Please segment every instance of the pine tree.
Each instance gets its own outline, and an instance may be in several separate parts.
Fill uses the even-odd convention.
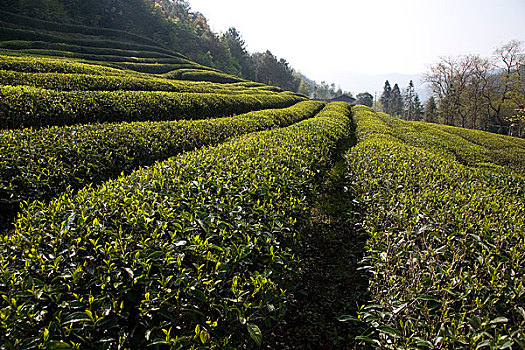
[[[380,100],[382,107],[383,112],[390,114],[390,110],[391,100],[392,89],[388,80],[386,80],[385,83],[382,95],[381,94]]]
[[[423,115],[423,106],[417,93],[415,93],[415,95],[413,104],[414,116],[413,114],[414,121],[420,121]]]
[[[405,91],[404,98],[404,107],[402,115],[404,120],[414,120],[415,114],[414,102],[415,98],[415,94],[414,85],[412,80],[410,80],[409,84]]]
[[[438,121],[437,106],[434,97],[430,97],[427,101],[425,105],[425,109],[423,119],[427,122],[437,123]]]
[[[392,89],[390,100],[389,109],[390,109],[390,113],[386,112],[392,116],[397,116],[402,114],[403,110],[403,100],[398,84],[396,83]]]

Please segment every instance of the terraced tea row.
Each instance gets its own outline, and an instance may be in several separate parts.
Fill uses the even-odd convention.
[[[0,10],[0,14],[4,23],[16,29],[27,30],[38,30],[38,31],[67,34],[73,34],[76,36],[90,37],[94,39],[100,37],[109,38],[113,38],[121,42],[146,45],[156,47],[161,50],[162,46],[157,42],[149,38],[124,31],[105,28],[84,26],[40,20],[30,17],[20,15],[6,11]],[[55,41],[54,37],[51,41]]]
[[[455,155],[483,153],[470,143],[448,132],[433,132],[443,127],[425,124],[401,122],[363,107],[354,109],[359,144],[347,155],[349,182],[364,210],[362,226],[369,236],[365,265],[370,273],[370,303],[361,308],[358,319],[369,326],[369,331],[357,339],[381,348],[452,348],[456,349],[524,347],[525,329],[525,179],[510,172],[499,172],[466,166],[456,161]],[[502,138],[501,147],[509,146],[510,138]],[[445,147],[444,153],[432,151],[438,146]],[[484,133],[484,138],[499,137]],[[499,148],[494,143],[490,150]],[[459,156],[459,160],[464,161],[467,157]],[[480,159],[468,158],[476,163]]]
[[[71,191],[47,205],[37,202],[29,204],[17,221],[15,231],[2,237],[0,247],[0,309],[2,313],[0,340],[6,347],[78,345],[82,348],[144,348],[149,345],[202,348],[241,348],[260,343],[265,331],[280,318],[288,299],[287,282],[296,272],[293,245],[307,215],[308,202],[316,187],[316,177],[327,170],[339,142],[349,135],[349,107],[345,104],[330,104],[315,117],[288,127],[246,135],[216,147],[189,152],[108,182],[97,188],[86,188],[74,195]]]
[[[205,82],[180,81],[148,76],[126,75],[101,75],[70,73],[30,73],[14,71],[0,70],[0,85],[13,85],[11,86],[23,85],[63,91],[114,91],[118,90],[135,91],[157,91],[182,92],[234,93],[259,94],[273,91],[278,92],[281,90],[269,86],[265,86],[254,88],[241,83],[235,84],[224,84]]]
[[[324,103],[315,101],[305,101],[288,108],[266,110],[229,117],[195,121],[142,122],[111,124],[79,125],[67,127],[54,127],[41,129],[5,130],[0,132],[0,227],[4,227],[12,221],[21,201],[48,200],[63,193],[68,188],[79,189],[90,183],[98,183],[132,170],[198,147],[220,143],[226,139],[246,133],[277,127],[284,127],[313,116],[323,107]]]
[[[428,123],[414,122],[408,122],[379,113],[379,118],[394,129],[396,137],[414,146],[424,148],[433,152],[438,152],[443,155],[450,156],[463,164],[473,167],[480,167],[493,169],[499,172],[504,171],[512,171],[525,176],[525,140],[481,131]]]
[[[119,41],[108,39],[102,39],[98,36],[91,37],[67,36],[63,34],[55,32],[50,32],[36,31],[31,29],[15,28],[11,28],[12,23],[0,21],[0,40],[5,41],[25,41],[34,42],[61,43],[78,46],[85,47],[106,48],[124,50],[129,50],[137,52],[151,52],[156,55],[152,57],[172,56],[186,59],[188,58],[180,54],[163,48],[158,45],[150,45],[133,42]]]
[[[10,128],[39,127],[53,125],[69,125],[85,123],[133,121],[152,121],[186,119],[199,119],[244,113],[249,111],[270,108],[285,108],[306,98],[287,93],[273,94],[264,93],[258,94],[234,94],[185,93],[126,91],[97,92],[91,91],[83,91],[61,92],[38,88],[19,86],[0,86],[0,128]]]
[[[183,80],[206,81],[221,83],[229,83],[245,81],[244,79],[199,64],[178,53],[163,48],[157,43],[149,39],[128,33],[109,29],[70,25],[37,20],[0,11],[6,15],[0,23],[0,52],[7,55],[46,56],[82,60],[89,63],[151,74],[167,74],[168,78]],[[34,29],[44,29],[46,32],[35,32]],[[112,37],[117,40],[107,40]]]
[[[188,59],[168,54],[145,50],[128,50],[120,48],[109,48],[94,46],[89,46],[75,45],[58,42],[34,41],[14,40],[0,41],[0,48],[15,50],[34,50],[36,49],[54,51],[61,51],[80,54],[92,55],[95,57],[108,57],[108,61],[122,62],[165,63],[193,65],[195,63]]]

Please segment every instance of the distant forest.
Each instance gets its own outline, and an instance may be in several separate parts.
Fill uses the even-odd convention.
[[[3,0],[0,6],[5,10],[40,19],[58,22],[123,30],[151,38],[170,49],[181,53],[201,64],[212,67],[237,76],[303,94],[311,98],[328,99],[347,93],[334,85],[324,82],[318,83],[309,79],[292,68],[286,59],[277,57],[269,51],[251,53],[246,50],[246,45],[239,32],[233,27],[223,33],[214,33],[209,26],[207,20],[201,13],[192,11],[189,1],[185,0]]]

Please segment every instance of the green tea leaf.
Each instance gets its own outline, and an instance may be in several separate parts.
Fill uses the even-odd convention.
[[[251,323],[247,323],[246,325],[248,330],[248,332],[252,339],[256,342],[258,346],[261,346],[262,342],[262,333],[257,325]]]

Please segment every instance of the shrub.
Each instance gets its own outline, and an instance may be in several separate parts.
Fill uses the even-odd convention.
[[[423,125],[390,119],[390,126],[385,126],[386,116],[376,115],[370,110],[355,109],[359,143],[347,155],[348,179],[364,212],[362,226],[369,236],[363,268],[370,272],[370,302],[360,308],[358,319],[369,325],[369,331],[357,339],[381,348],[451,348],[458,349],[523,347],[525,336],[525,290],[524,286],[525,262],[525,179],[512,174],[473,168],[460,164],[452,155],[432,152],[436,144],[446,144],[449,150],[465,148],[464,142],[454,138],[446,138],[430,129],[423,133],[412,130]],[[377,126],[374,132],[370,132],[375,122]]]
[[[130,74],[128,75],[102,75],[67,73],[29,73],[14,71],[8,71],[0,70],[0,85],[23,85],[48,89],[64,91],[114,91],[118,90],[133,91],[159,91],[182,92],[216,93],[227,94],[272,94],[272,89],[267,89],[263,87],[246,87],[242,85],[204,82],[181,81],[151,77],[144,77]]]
[[[287,300],[286,282],[295,274],[296,259],[292,247],[307,216],[308,201],[315,189],[315,175],[328,167],[337,143],[349,133],[348,107],[329,106],[320,116],[283,128],[247,135],[213,148],[206,148],[180,155],[94,188],[85,188],[75,195],[71,192],[47,205],[37,202],[31,203],[17,221],[15,231],[2,237],[0,248],[0,309],[2,313],[0,340],[6,347],[69,346],[76,344],[84,349],[115,348],[143,348],[147,346],[197,348],[242,348],[261,342],[261,332],[278,320]]]
[[[234,136],[266,129],[276,126],[283,127],[315,115],[324,104],[316,101],[305,101],[288,108],[264,110],[225,118],[194,121],[145,122],[110,124],[79,125],[67,127],[54,127],[37,130],[31,129],[0,131],[0,227],[6,227],[13,219],[21,201],[48,200],[62,193],[68,188],[79,189],[90,183],[98,183],[117,176],[123,172],[127,173],[140,166],[149,165],[182,152],[206,145],[216,144]]]
[[[0,86],[0,128],[11,128],[38,127],[52,125],[69,125],[85,123],[158,120],[199,119],[244,113],[253,110],[272,108],[286,107],[305,99],[294,95],[286,94],[244,94],[178,93],[163,92],[119,91],[102,92],[86,91],[59,92],[51,90],[19,86]]]

